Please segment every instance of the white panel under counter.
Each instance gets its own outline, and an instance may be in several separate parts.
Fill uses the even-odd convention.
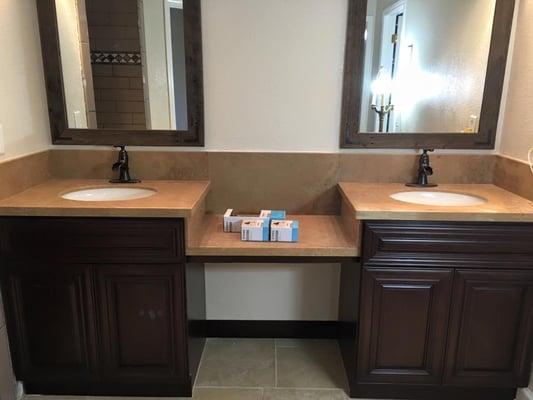
[[[206,263],[206,304],[208,320],[266,320],[321,321],[337,321],[338,315],[340,272],[340,265],[335,263],[277,264],[268,263],[256,264],[248,263],[214,264]]]

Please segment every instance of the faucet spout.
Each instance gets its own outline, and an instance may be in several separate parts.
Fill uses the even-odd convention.
[[[430,165],[430,161],[428,153],[434,150],[424,149],[419,159],[419,165],[417,179],[415,183],[409,183],[405,186],[414,187],[435,187],[438,185],[429,183],[428,176],[433,175],[433,169]]]
[[[124,145],[118,145],[114,148],[120,148],[118,156],[118,161],[112,165],[112,170],[119,170],[119,175],[118,179],[109,180],[112,183],[138,183],[141,181],[136,179],[131,178],[129,171],[129,157]]]

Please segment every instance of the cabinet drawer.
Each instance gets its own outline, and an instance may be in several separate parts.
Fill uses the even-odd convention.
[[[447,266],[478,266],[500,268],[533,268],[533,224],[521,223],[486,223],[442,222],[370,221],[365,223],[364,230],[364,239],[363,258],[365,265],[430,266],[434,267]]]
[[[84,218],[24,218],[0,218],[0,254],[5,257],[60,260],[68,262],[123,262],[146,263],[163,262],[167,263],[183,261],[185,256],[184,247],[184,232],[182,220],[146,219]]]

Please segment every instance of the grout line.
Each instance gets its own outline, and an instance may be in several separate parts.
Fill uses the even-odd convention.
[[[277,387],[265,386],[261,387],[245,386],[198,386],[199,389],[232,389],[255,390],[263,390],[268,389],[293,390],[297,390],[304,391],[302,390],[321,391],[344,391],[345,389],[337,387],[333,388],[317,387]]]
[[[278,363],[277,344],[277,339],[274,339],[274,382],[274,387],[277,387],[278,385]]]

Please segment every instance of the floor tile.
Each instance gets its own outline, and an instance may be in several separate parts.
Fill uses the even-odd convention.
[[[277,360],[277,386],[283,388],[328,388],[345,389],[347,386],[343,367],[338,346],[335,341],[300,341],[296,347],[287,347],[279,346],[276,348]]]
[[[336,340],[316,339],[276,339],[276,348],[310,348],[329,350],[333,351],[337,351],[338,345]]]
[[[197,388],[194,392],[193,400],[261,400],[263,396],[263,389],[224,388]]]
[[[237,340],[227,339],[211,339],[207,341],[196,384],[197,387],[213,386],[220,387],[273,387],[275,383],[274,350],[274,339],[241,339]]]
[[[348,398],[342,390],[318,390],[296,389],[265,389],[263,400],[348,400]]]

